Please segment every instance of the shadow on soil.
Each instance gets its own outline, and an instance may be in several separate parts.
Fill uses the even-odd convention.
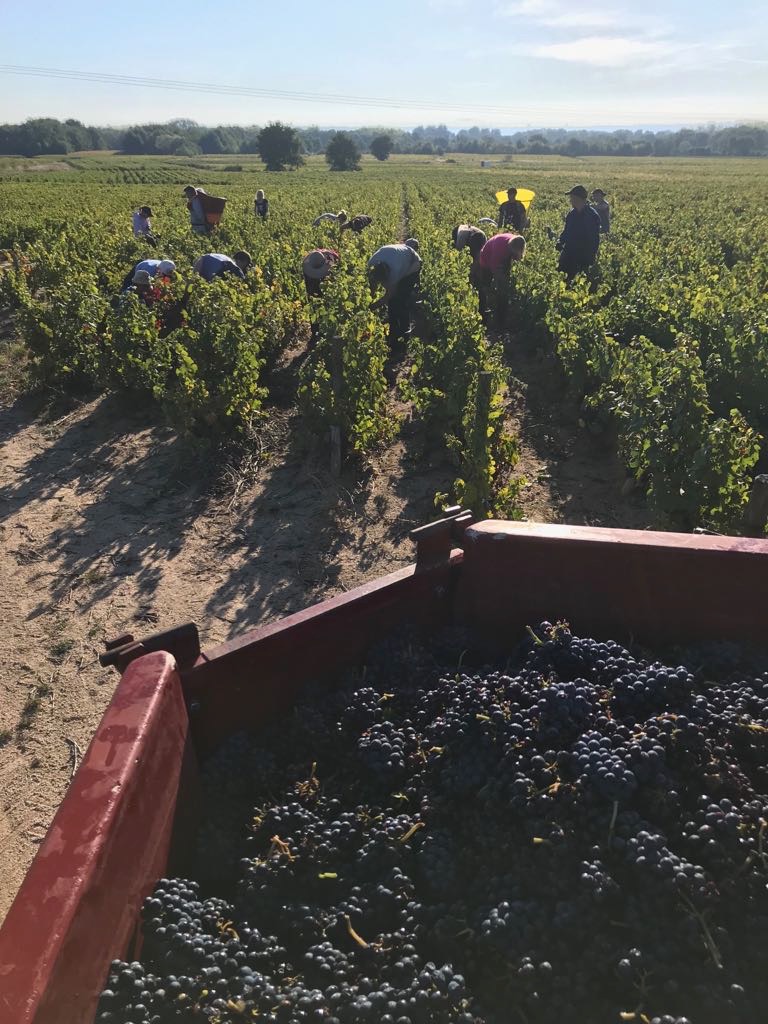
[[[627,485],[627,474],[616,452],[616,439],[611,429],[583,412],[580,401],[572,395],[556,358],[521,335],[506,333],[495,336],[504,344],[505,358],[511,372],[510,409],[521,438],[547,467],[549,489],[556,521],[573,524],[640,529],[653,528],[654,522],[643,494]]]
[[[201,508],[202,481],[191,451],[172,432],[109,397],[92,406],[84,416],[79,409],[59,417],[50,414],[39,424],[48,443],[15,470],[6,465],[10,481],[0,488],[0,523],[24,506],[45,502],[53,506],[53,512],[41,510],[40,530],[21,527],[21,534],[9,540],[18,562],[39,562],[41,590],[55,603],[85,578],[89,586],[86,608],[108,596],[119,578],[133,575],[142,596],[152,596],[164,563],[178,556],[186,532]],[[0,413],[0,433],[11,436],[30,421],[29,408],[19,404]],[[62,529],[55,528],[57,498],[62,504]],[[46,606],[38,606],[32,615],[46,611]]]

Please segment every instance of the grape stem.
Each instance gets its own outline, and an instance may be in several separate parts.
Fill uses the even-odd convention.
[[[348,915],[345,915],[345,919],[349,935],[355,942],[363,948],[369,948],[369,945],[355,930]]]
[[[618,800],[614,800],[613,805],[613,810],[608,833],[608,844],[610,844],[612,840],[615,826],[618,814],[619,804]]]
[[[526,629],[535,643],[539,646],[543,646],[543,641],[541,640],[530,626],[526,626]]]
[[[425,827],[424,822],[415,822],[411,827],[400,839],[399,842],[403,844],[407,842],[419,829]]]
[[[696,918],[699,923],[703,933],[706,945],[715,965],[718,969],[722,969],[723,965],[721,957],[705,919],[703,914],[698,910],[692,902],[685,894],[680,894],[688,908],[690,913]]]

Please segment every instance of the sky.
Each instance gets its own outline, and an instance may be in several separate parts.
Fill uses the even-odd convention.
[[[228,0],[218,5],[206,0],[133,0],[129,2],[0,0],[0,121],[19,121],[31,116],[74,117],[87,123],[120,125],[185,117],[203,124],[260,124],[277,119],[304,126],[402,126],[444,123],[456,129],[476,125],[499,128],[657,126],[768,119],[768,4],[742,0],[586,0],[581,4],[555,0],[327,0]],[[3,72],[10,66],[212,85],[220,91],[161,88]]]

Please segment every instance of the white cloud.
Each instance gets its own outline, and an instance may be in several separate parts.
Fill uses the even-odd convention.
[[[606,5],[592,8],[584,6],[574,9],[572,4],[559,0],[506,0],[496,8],[496,15],[530,22],[531,24],[556,29],[622,28],[623,30],[636,29],[646,36],[651,36],[665,31],[665,27],[662,23],[647,16],[640,16],[631,10],[619,10]]]
[[[677,48],[670,43],[660,40],[648,40],[632,38],[625,36],[593,35],[562,42],[535,45],[525,48],[527,55],[536,57],[602,67],[625,67],[630,64],[641,63],[668,57],[675,53]]]

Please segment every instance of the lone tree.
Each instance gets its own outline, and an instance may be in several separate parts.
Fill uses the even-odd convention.
[[[371,140],[370,146],[370,150],[372,154],[377,160],[384,161],[388,159],[392,152],[394,147],[392,138],[388,135],[380,135]]]
[[[287,167],[297,168],[304,163],[301,153],[301,143],[298,134],[292,127],[278,122],[269,124],[259,132],[257,139],[257,145],[260,156],[269,171],[283,171]]]
[[[340,171],[359,170],[360,156],[360,151],[354,140],[347,134],[343,132],[336,132],[332,137],[326,149],[325,157],[331,171]]]

